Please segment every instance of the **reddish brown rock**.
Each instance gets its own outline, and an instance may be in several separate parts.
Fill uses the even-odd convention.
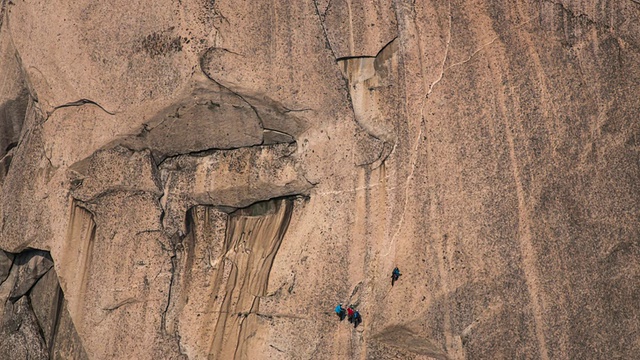
[[[634,1],[309,1],[276,3],[263,1],[95,2],[84,0],[72,4],[60,1],[2,2],[0,33],[0,248],[12,254],[4,261],[0,291],[4,311],[0,349],[29,357],[170,359],[245,358],[485,359],[490,358],[575,359],[637,358],[639,353],[640,217],[640,94],[639,5]],[[338,302],[357,306],[364,322],[355,329],[331,313]],[[35,249],[48,252],[54,268],[16,267],[16,261]],[[396,265],[403,274],[392,289],[389,276]]]

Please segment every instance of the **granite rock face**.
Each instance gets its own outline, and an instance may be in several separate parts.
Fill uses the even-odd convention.
[[[0,358],[59,359],[629,359],[640,358],[640,87],[640,4],[635,1],[493,1],[313,0],[281,2],[209,0],[157,1],[1,1],[0,21],[0,345]],[[357,306],[364,321],[358,328],[338,320],[332,310],[338,302]],[[392,288],[390,274],[396,265],[403,274]]]

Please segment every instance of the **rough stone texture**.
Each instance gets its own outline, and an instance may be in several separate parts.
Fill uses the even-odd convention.
[[[82,343],[70,318],[66,301],[58,280],[55,270],[51,269],[34,286],[29,295],[34,313],[38,321],[42,336],[47,346],[49,357],[51,359],[76,359],[81,360],[88,359],[83,347]]]
[[[153,149],[156,154],[156,158],[162,159],[167,156],[202,151],[208,149],[226,149],[244,147],[261,144],[263,140],[263,130],[260,118],[253,108],[240,97],[225,89],[220,89],[216,91],[197,89],[192,93],[193,98],[174,104],[143,125],[141,132],[134,137],[123,142],[127,147],[137,150],[149,148]]]
[[[59,315],[57,330],[53,342],[53,349],[50,348],[50,359],[58,360],[59,359],[88,360],[89,358],[85,350],[81,339],[78,334],[68,311],[65,311]],[[68,309],[68,304],[65,300],[62,305],[64,309]]]
[[[38,250],[25,252],[17,256],[14,260],[14,264],[16,267],[17,275],[14,286],[9,296],[9,300],[14,301],[18,299],[24,295],[34,286],[36,282],[52,268],[53,263],[48,253]]]
[[[13,303],[5,305],[5,312],[3,316],[3,326],[0,335],[0,354],[3,358],[12,359],[27,359],[44,360],[49,358],[45,342],[40,335],[40,329],[36,318],[29,302],[29,298],[25,296]]]
[[[13,258],[14,258],[13,254],[5,252],[6,251],[0,251],[0,284],[2,284],[6,279],[9,275],[13,262]]]
[[[250,340],[258,324],[262,319],[280,315],[261,312],[260,305],[267,292],[269,277],[274,260],[289,224],[294,204],[293,199],[278,199],[265,202],[259,202],[247,208],[238,210],[228,215],[209,207],[196,207],[190,210],[188,217],[188,232],[176,254],[175,271],[172,298],[165,316],[167,332],[179,334],[183,351],[190,358],[205,359],[209,356],[216,358],[248,358],[252,344]]]
[[[4,312],[0,338],[0,355],[36,358],[253,359],[361,358],[366,359],[632,359],[640,357],[640,121],[640,5],[635,1],[566,0],[516,1],[309,0],[294,2],[207,0],[113,2],[1,1],[0,28],[0,248],[16,257],[2,262],[0,297]],[[337,320],[331,309],[339,302],[356,304],[365,320],[358,328]],[[16,263],[34,251],[49,250],[54,270]],[[395,265],[404,273],[392,289],[389,277]]]
[[[63,299],[58,299],[59,295],[59,284],[58,279],[54,270],[50,270],[38,280],[31,290],[29,296],[34,314],[38,321],[39,326],[42,331],[42,336],[49,348],[56,331],[55,327],[58,326],[55,324],[58,310],[58,301]]]
[[[10,258],[14,259],[9,275],[0,286],[0,296],[3,300],[2,305],[2,319],[0,329],[0,357],[8,359],[87,359],[82,343],[70,319],[64,297],[49,254],[40,250],[27,250]]]
[[[162,199],[162,205],[165,210],[163,224],[165,230],[186,233],[185,224],[185,214],[188,209],[197,204],[233,208],[242,208],[262,200],[292,195],[301,195],[308,194],[313,185],[298,172],[300,165],[294,155],[297,146],[284,143],[258,147],[244,148],[226,151],[217,151],[209,155],[197,156],[181,156],[169,159],[160,166],[161,179],[165,184],[165,195]]]
[[[314,4],[317,8],[318,14],[322,21],[334,54],[337,58],[360,57],[374,57],[385,45],[398,36],[397,31],[397,20],[394,10],[395,3],[390,0],[349,0],[345,1],[317,0]]]
[[[2,64],[0,71],[0,76],[3,80],[0,89],[0,117],[2,121],[0,125],[0,182],[3,182],[11,162],[12,156],[12,149],[16,146],[21,135],[22,127],[25,118],[26,110],[29,100],[29,95],[19,59],[16,55],[16,51],[6,26],[0,29],[0,57]],[[1,12],[0,23],[4,17],[4,11]],[[6,9],[5,5],[2,6]]]

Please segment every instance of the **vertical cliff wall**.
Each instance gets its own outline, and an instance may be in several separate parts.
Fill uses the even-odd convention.
[[[182,351],[190,358],[246,358],[251,338],[256,335],[256,323],[259,317],[268,318],[274,316],[260,312],[260,303],[267,294],[267,287],[273,262],[288,226],[294,204],[293,199],[280,199],[257,203],[247,208],[237,210],[230,214],[208,207],[196,206],[187,213],[187,232],[176,253],[172,293],[165,314],[165,331],[180,335]]]
[[[0,2],[0,249],[1,354],[5,357],[88,359],[306,359],[310,358],[413,359],[634,359],[640,355],[640,247],[639,243],[640,111],[640,4],[634,1],[489,1],[317,0],[290,2],[203,0],[104,3],[85,0],[72,3],[61,1]],[[355,329],[331,313],[338,302],[357,306],[364,322]],[[393,288],[389,276],[395,265],[404,273]]]

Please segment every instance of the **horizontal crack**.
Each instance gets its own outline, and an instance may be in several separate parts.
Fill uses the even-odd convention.
[[[99,200],[105,197],[120,193],[128,194],[129,197],[134,196],[146,194],[150,194],[156,197],[159,193],[142,189],[137,189],[131,188],[127,186],[112,186],[106,188],[102,191],[98,192],[87,198],[76,198],[77,201],[88,205],[97,204]],[[84,210],[90,211],[86,209]]]
[[[57,109],[68,107],[75,107],[82,106],[88,104],[94,105],[98,107],[105,112],[110,115],[115,115],[115,112],[112,112],[107,110],[102,106],[96,102],[92,100],[86,99],[79,99],[79,100],[61,105],[55,107],[47,116],[51,116]]]
[[[310,108],[294,109],[290,109],[283,106],[283,108],[286,110],[283,113],[298,112],[312,111],[314,110]]]
[[[346,60],[355,59],[375,59],[379,57],[384,51],[394,43],[394,41],[398,39],[398,36],[395,36],[383,46],[381,48],[376,54],[377,55],[361,55],[345,56],[337,58],[336,59],[337,62]]]
[[[365,55],[355,55],[353,56],[345,56],[337,58],[336,57],[336,62],[344,61],[354,59],[375,59],[376,57],[377,56]]]
[[[158,169],[168,160],[182,156],[204,157],[212,154],[219,151],[230,151],[242,149],[254,148],[258,148],[262,147],[266,148],[283,143],[276,144],[267,144],[269,145],[262,144],[258,144],[246,146],[233,147],[223,148],[211,148],[183,153],[174,154],[166,156],[160,161],[157,164]],[[265,130],[278,131],[276,130],[270,129],[266,128]],[[294,141],[288,144],[296,144],[296,141]]]

